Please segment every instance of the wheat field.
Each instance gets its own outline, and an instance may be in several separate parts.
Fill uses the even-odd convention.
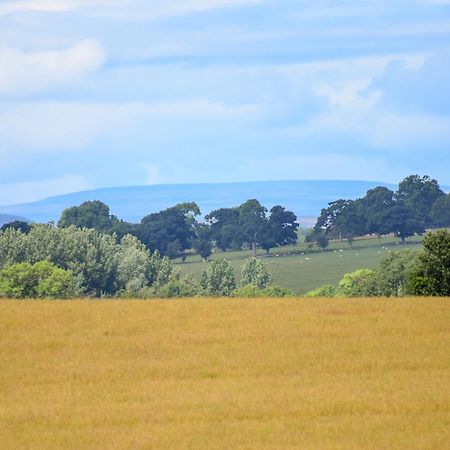
[[[0,448],[6,449],[347,449],[450,449],[450,299],[353,300],[263,299],[191,299],[166,301],[0,301]]]

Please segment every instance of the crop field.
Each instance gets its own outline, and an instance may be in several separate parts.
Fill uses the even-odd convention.
[[[276,283],[291,290],[300,295],[326,284],[336,284],[347,273],[363,268],[375,268],[384,255],[390,251],[411,249],[416,250],[421,250],[421,238],[417,237],[410,239],[407,244],[400,245],[398,239],[389,237],[380,239],[372,238],[355,240],[351,248],[347,242],[331,242],[328,251],[315,250],[308,251],[306,245],[302,244],[295,246],[290,246],[272,250],[270,256],[266,258],[264,250],[258,252],[272,273]],[[184,263],[177,261],[183,274],[189,274],[199,279],[203,271],[207,269],[208,263],[201,260],[200,256],[196,255],[188,257]],[[250,251],[218,252],[210,259],[223,258],[229,259],[235,270],[235,275],[239,277],[241,267],[245,259],[252,255]]]
[[[210,299],[131,301],[0,301],[0,436],[2,449],[162,449],[169,448],[194,449],[448,449],[450,440],[450,299],[389,299],[324,300],[298,299]]]

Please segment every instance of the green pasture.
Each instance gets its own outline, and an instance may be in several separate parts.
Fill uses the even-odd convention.
[[[326,284],[335,284],[342,278],[344,274],[362,268],[375,268],[384,255],[391,251],[411,249],[417,250],[421,249],[421,237],[410,238],[405,244],[400,244],[398,239],[391,237],[385,238],[367,238],[355,240],[351,246],[345,241],[331,242],[328,249],[324,252],[315,248],[308,250],[305,244],[273,249],[268,257],[263,250],[258,251],[258,257],[262,258],[272,272],[275,283],[292,290],[297,294],[303,294],[311,290]],[[202,261],[198,255],[189,255],[184,262],[180,260],[175,261],[183,274],[189,274],[199,279],[202,273],[208,266],[208,262]],[[232,251],[228,252],[217,252],[210,259],[223,258],[228,259],[234,267],[237,278],[239,278],[240,268],[244,260],[252,255],[250,251]]]

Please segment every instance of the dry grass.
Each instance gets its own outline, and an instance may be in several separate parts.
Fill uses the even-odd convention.
[[[358,300],[229,300],[205,299],[172,301],[132,301],[0,302],[0,440],[2,449],[94,449],[154,448],[227,449],[450,449],[450,299]]]

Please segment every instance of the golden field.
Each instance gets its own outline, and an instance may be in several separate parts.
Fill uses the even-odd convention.
[[[355,300],[193,299],[167,301],[0,301],[0,448],[5,449],[177,449],[450,449],[450,299]]]

